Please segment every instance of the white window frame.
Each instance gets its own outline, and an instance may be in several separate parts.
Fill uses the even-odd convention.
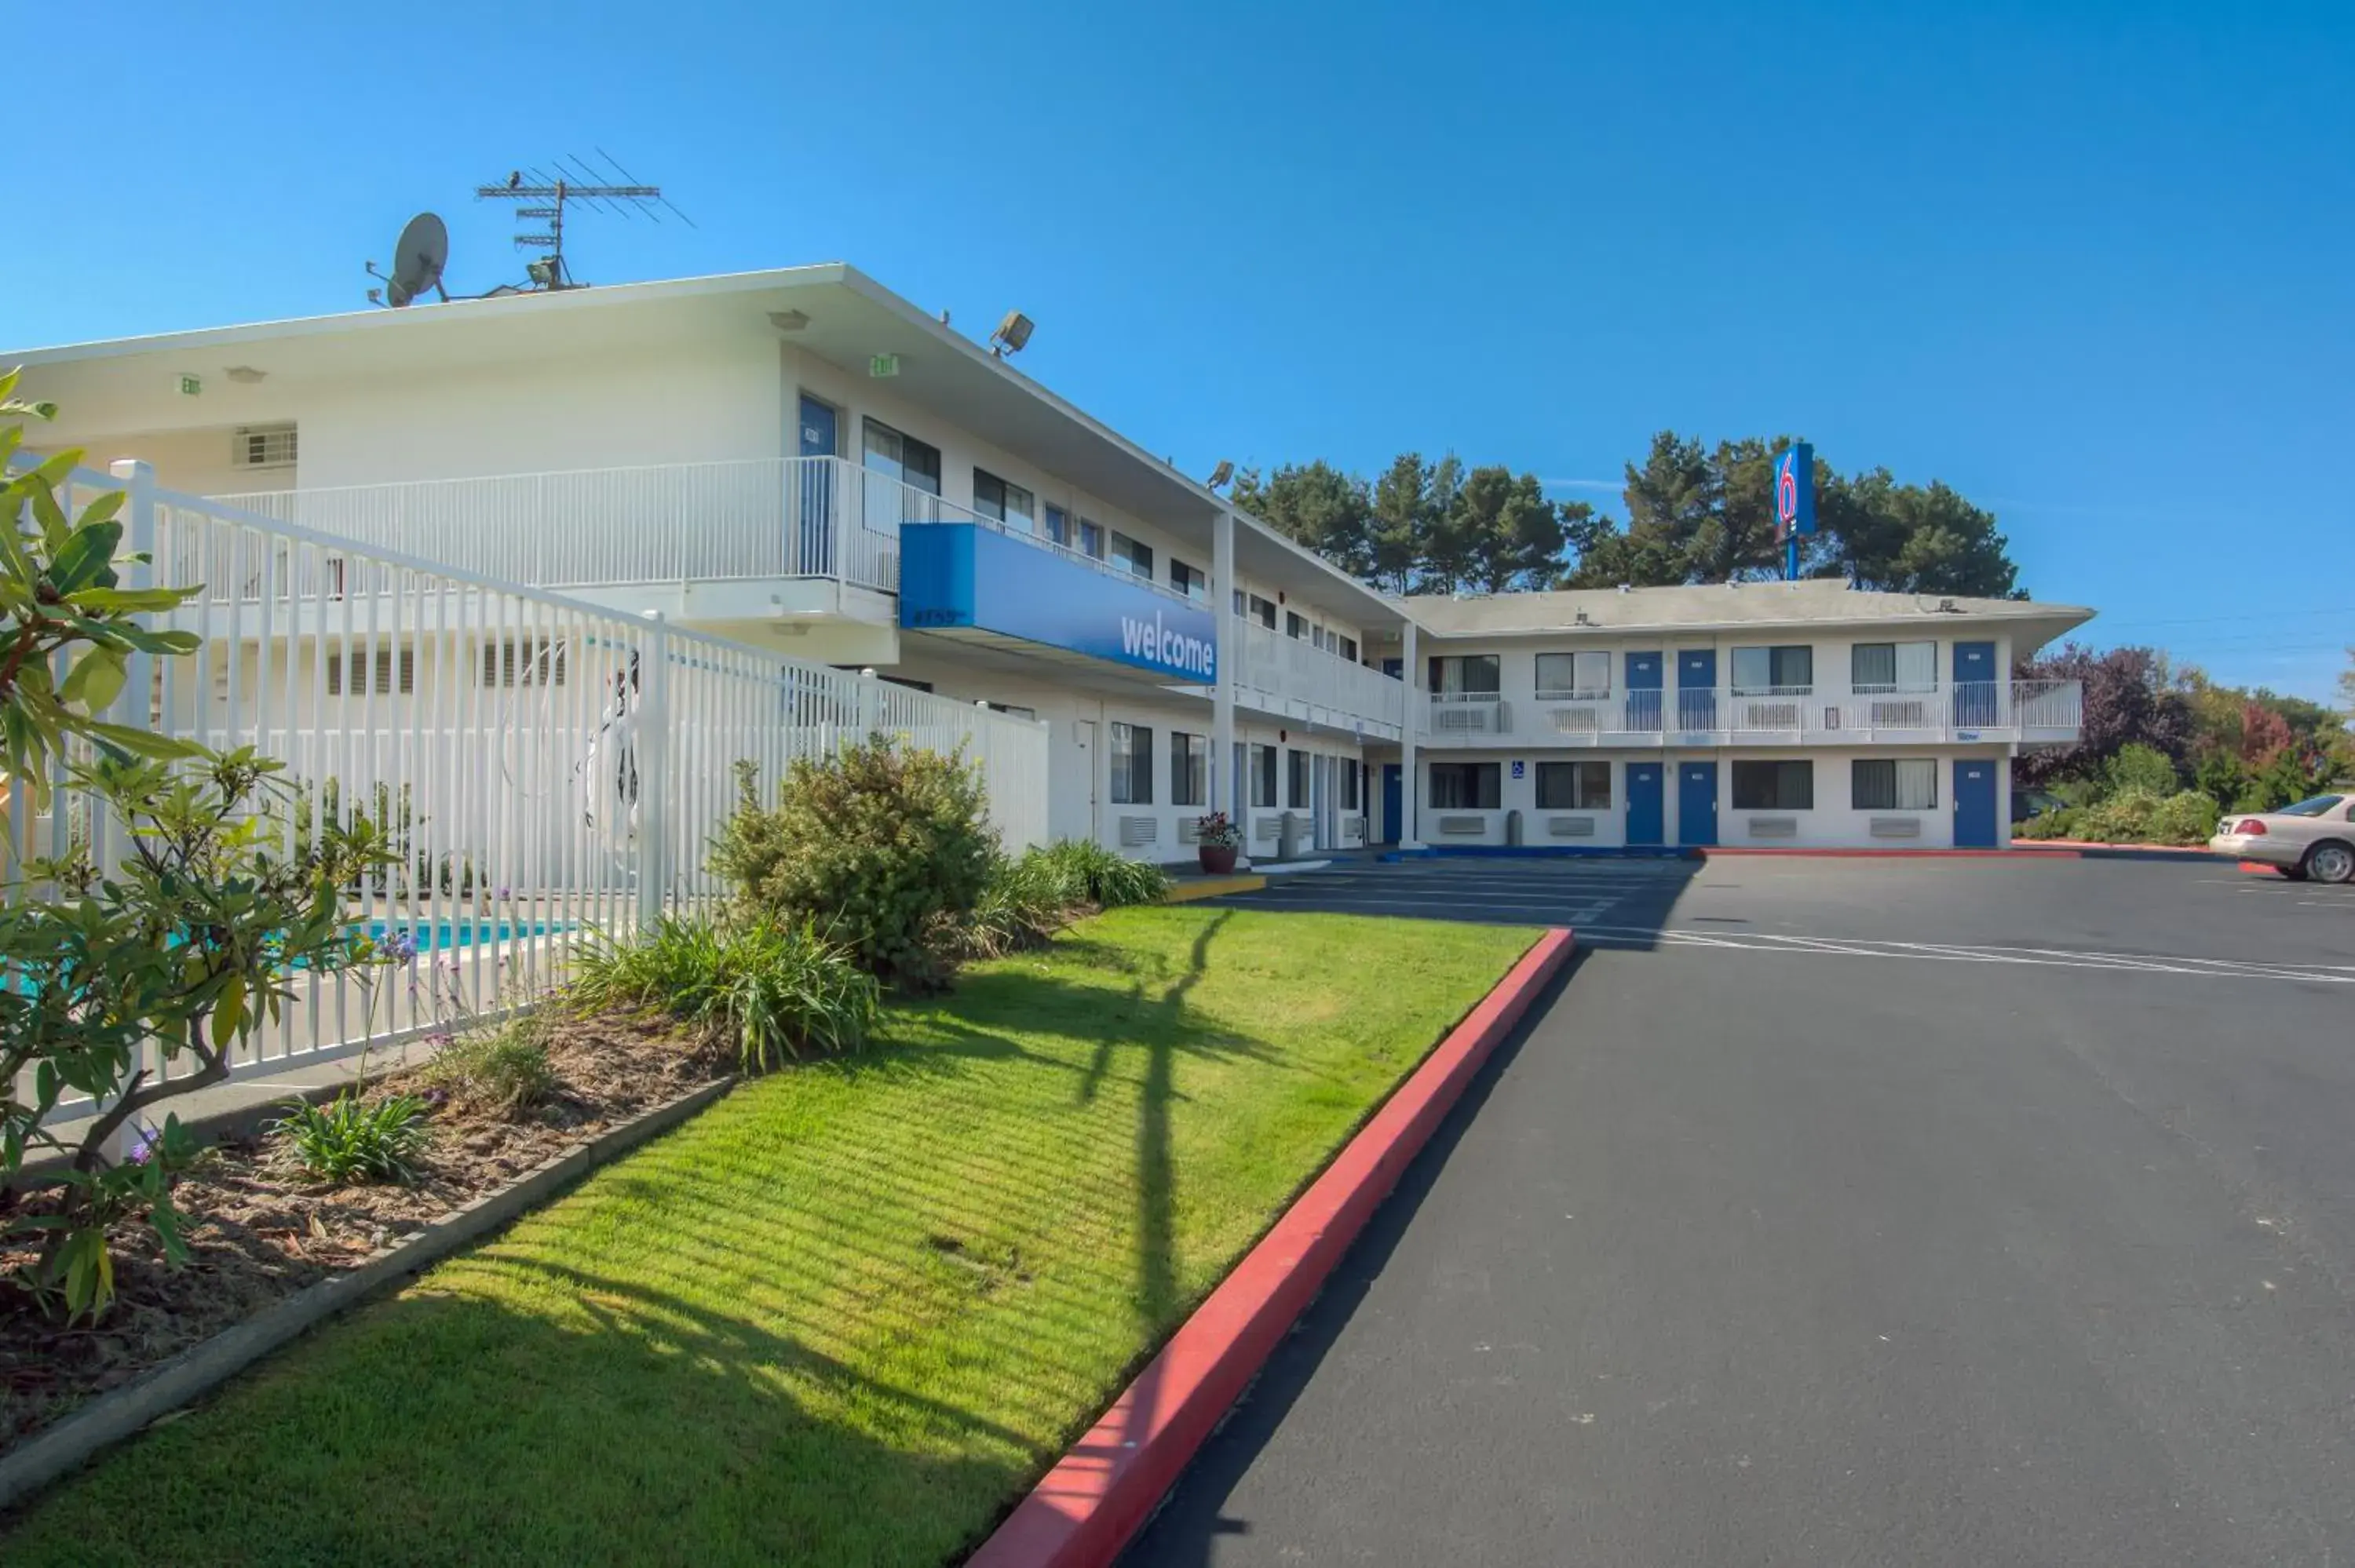
[[[1536,657],[1536,694],[1539,700],[1567,700],[1577,701],[1607,699],[1612,694],[1611,653],[1607,651],[1590,650],[1540,652]],[[1548,661],[1571,660],[1571,680],[1565,686],[1559,679],[1550,682],[1547,677]]]

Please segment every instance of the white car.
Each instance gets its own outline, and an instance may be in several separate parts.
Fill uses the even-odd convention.
[[[2288,879],[2346,885],[2355,877],[2355,790],[2323,794],[2269,813],[2227,815],[2209,843],[2212,851],[2270,866]]]

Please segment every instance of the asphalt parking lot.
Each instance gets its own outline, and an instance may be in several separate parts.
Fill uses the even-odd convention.
[[[1129,1556],[1130,1563],[2346,1563],[2355,1548],[2355,890],[2305,887],[2209,862],[1723,859],[1710,861],[1434,861],[1299,874],[1241,903],[1576,926],[1585,952],[1550,1004],[1504,1048]]]

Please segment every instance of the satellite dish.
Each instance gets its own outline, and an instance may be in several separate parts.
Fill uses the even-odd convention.
[[[393,308],[403,308],[430,289],[447,300],[440,286],[448,254],[448,235],[443,220],[432,212],[417,214],[405,227],[397,244],[394,267],[388,281],[387,302]]]

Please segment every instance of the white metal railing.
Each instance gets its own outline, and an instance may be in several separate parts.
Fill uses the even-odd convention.
[[[1406,702],[1404,683],[1301,639],[1286,637],[1255,621],[1230,614],[1227,620],[1227,673],[1242,700],[1276,712],[1345,726],[1359,725],[1397,730],[1404,726]]]
[[[735,765],[751,762],[765,795],[795,758],[829,757],[845,741],[879,730],[940,751],[963,747],[985,778],[993,824],[1010,849],[1047,841],[1048,747],[1041,725],[334,535],[205,499],[157,492],[133,464],[119,477],[78,471],[65,488],[76,506],[105,490],[129,489],[123,517],[131,546],[154,552],[156,580],[203,590],[161,621],[201,633],[205,646],[184,659],[137,659],[113,718],[222,747],[251,746],[289,764],[288,777],[342,811],[389,807],[402,865],[354,914],[412,932],[421,950],[414,963],[370,989],[351,977],[298,980],[296,1006],[238,1046],[240,1072],[403,1040],[432,1026],[450,1002],[488,1011],[557,977],[589,929],[626,927],[668,909],[706,906],[723,891],[706,865],[710,838],[736,804]],[[81,832],[104,853],[107,825],[68,789],[36,820],[21,779],[8,802],[7,829],[16,856],[58,854]],[[195,580],[171,567],[194,562],[210,569]]]
[[[887,592],[898,589],[899,529],[909,524],[964,522],[991,529],[1121,580],[1182,601],[1179,591],[1017,524],[995,519],[844,458],[794,457],[549,471],[219,495],[216,500],[280,521],[509,581],[560,588],[765,578],[826,578]]]
[[[2074,740],[2083,724],[2082,685],[2076,682],[1985,682],[1915,690],[1889,685],[1838,690],[1811,687],[1627,692],[1615,698],[1542,690],[1522,733],[1573,745],[1660,744],[1671,736],[1701,736],[1718,739],[1894,740],[2011,739],[2033,741]],[[1437,738],[1514,733],[1510,705],[1495,694],[1438,694],[1424,699],[1425,734]]]
[[[1429,695],[1424,702],[1425,732],[1436,736],[1504,735],[1512,732],[1511,706],[1499,693],[1446,693]]]

